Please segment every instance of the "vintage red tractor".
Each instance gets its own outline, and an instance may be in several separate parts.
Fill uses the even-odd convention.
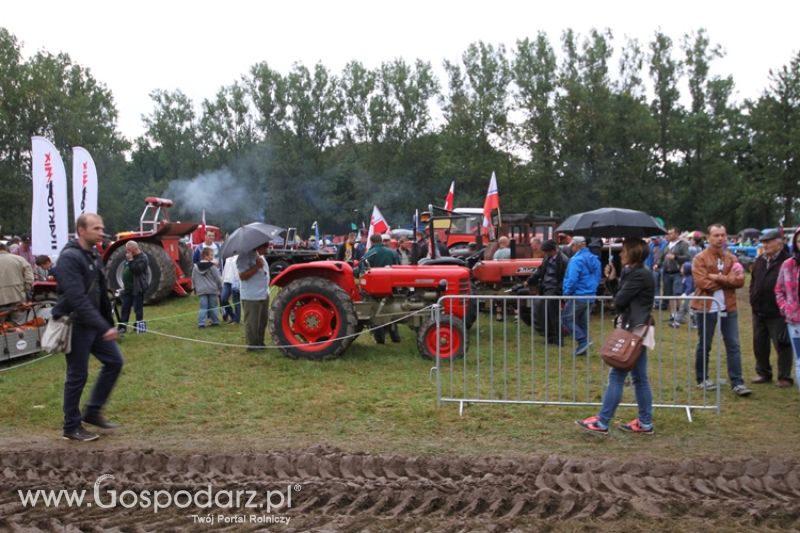
[[[400,318],[417,333],[417,346],[422,356],[433,359],[438,355],[442,358],[462,357],[467,349],[467,331],[474,319],[465,300],[449,299],[441,310],[439,330],[429,307],[444,295],[470,295],[471,289],[469,269],[463,266],[431,264],[420,266],[395,266],[368,269],[357,281],[349,264],[339,261],[320,261],[288,266],[271,284],[282,287],[271,307],[270,328],[274,343],[289,357],[319,360],[338,357],[347,349],[362,329],[385,325]]]
[[[103,260],[106,265],[110,290],[116,290],[122,287],[122,275],[126,252],[125,245],[128,241],[135,240],[146,254],[149,262],[150,270],[149,288],[145,294],[145,304],[152,304],[158,302],[173,292],[179,295],[186,295],[191,289],[192,251],[189,245],[182,241],[183,237],[192,233],[200,225],[196,223],[170,221],[168,211],[173,204],[172,200],[158,197],[146,197],[145,207],[141,216],[139,230],[119,233],[117,239],[103,251]],[[207,226],[207,229],[215,229],[219,236],[219,228]]]

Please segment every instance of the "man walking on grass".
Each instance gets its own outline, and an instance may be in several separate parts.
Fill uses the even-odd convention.
[[[74,317],[70,352],[66,354],[67,367],[63,403],[64,418],[63,439],[79,441],[93,441],[99,436],[82,427],[82,422],[104,429],[112,429],[118,426],[102,416],[102,411],[113,389],[123,366],[123,358],[117,344],[118,330],[114,326],[111,305],[107,296],[107,288],[102,262],[95,246],[103,237],[104,227],[102,218],[96,214],[84,213],[79,216],[76,222],[78,238],[67,243],[59,256],[56,274],[59,295],[58,300],[52,311],[52,318],[70,315]],[[79,408],[80,399],[88,377],[89,353],[93,354],[103,365],[89,399],[82,414]]]

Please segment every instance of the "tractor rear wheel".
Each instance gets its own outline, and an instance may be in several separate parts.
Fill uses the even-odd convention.
[[[191,277],[193,268],[193,254],[191,246],[183,242],[179,242],[179,265],[185,276]]]
[[[280,290],[271,307],[270,329],[273,340],[287,357],[315,360],[331,359],[340,356],[354,341],[357,322],[354,306],[348,294],[337,284],[327,279],[316,277],[308,277],[295,280]]]
[[[453,359],[463,357],[467,348],[468,340],[465,334],[466,329],[462,320],[455,316],[448,314],[441,314],[437,336],[437,324],[433,318],[427,318],[419,330],[417,337],[417,344],[420,354],[425,358],[435,361],[437,356],[442,359]]]

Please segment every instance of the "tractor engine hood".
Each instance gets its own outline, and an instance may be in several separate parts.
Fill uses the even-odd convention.
[[[366,272],[360,279],[360,288],[365,292],[374,297],[385,297],[392,296],[396,289],[406,289],[411,288],[433,290],[438,289],[443,279],[447,284],[447,288],[444,294],[453,295],[465,295],[470,293],[470,272],[468,268],[460,266],[448,265],[412,266],[404,265],[373,268]]]
[[[511,278],[524,281],[542,264],[542,259],[535,259],[490,260],[478,262],[472,269],[473,276],[478,282],[489,284],[496,284],[501,283],[504,278]]]

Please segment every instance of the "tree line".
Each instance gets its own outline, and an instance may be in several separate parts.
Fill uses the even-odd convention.
[[[262,61],[198,106],[180,90],[153,90],[153,110],[144,117],[145,133],[132,141],[119,134],[113,94],[85,67],[74,63],[67,54],[41,51],[24,61],[17,37],[0,28],[0,213],[3,231],[27,231],[30,218],[30,136],[43,134],[56,144],[70,169],[71,146],[82,145],[94,156],[100,178],[100,206],[108,227],[116,231],[137,227],[144,195],[176,195],[177,218],[197,220],[203,208],[209,221],[229,229],[257,218],[278,225],[308,228],[316,219],[324,231],[340,232],[367,217],[374,203],[392,224],[409,221],[414,209],[441,203],[451,180],[456,180],[456,206],[481,206],[491,172],[497,172],[502,210],[561,216],[606,205],[642,209],[682,228],[694,229],[718,220],[732,229],[796,224],[800,189],[800,53],[786,65],[770,70],[768,85],[756,100],[733,101],[733,77],[711,75],[712,64],[724,54],[702,28],[676,41],[658,30],[648,43],[625,39],[616,55],[610,30],[593,30],[583,36],[566,29],[555,44],[545,33],[517,41],[513,48],[482,42],[471,43],[458,59],[443,62],[444,79],[438,79],[430,61],[393,59],[373,69],[354,59],[337,73],[319,63],[310,67],[298,63],[283,74]]]

